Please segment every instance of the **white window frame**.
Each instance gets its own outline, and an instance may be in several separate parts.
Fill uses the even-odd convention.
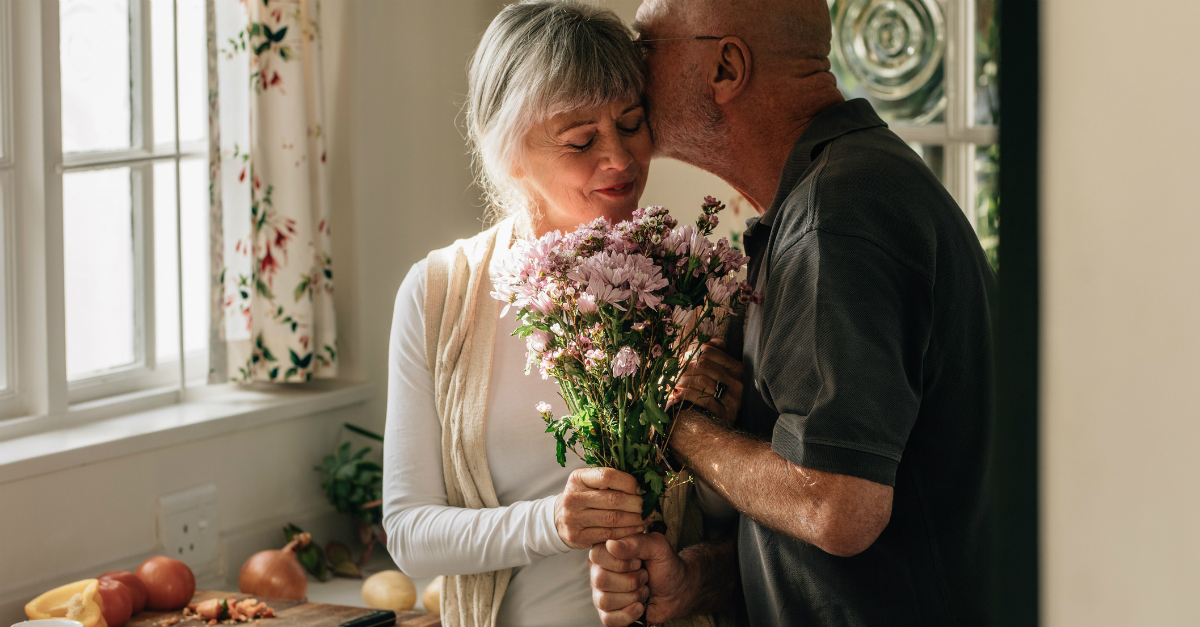
[[[174,22],[174,112],[175,136],[167,142],[153,141],[150,0],[130,0],[133,25],[130,35],[133,130],[134,149],[102,153],[62,154],[59,0],[24,1],[0,0],[0,35],[10,50],[0,49],[0,81],[9,80],[11,89],[0,84],[0,97],[6,98],[1,124],[7,124],[4,151],[0,159],[0,177],[9,177],[5,213],[11,219],[5,227],[8,278],[6,330],[15,343],[8,343],[10,388],[0,395],[0,441],[187,400],[187,392],[207,370],[207,364],[184,351],[180,162],[187,157],[208,158],[207,140],[180,146],[179,127],[178,0],[169,0]],[[130,167],[133,179],[136,364],[72,381],[67,379],[63,231],[63,174],[109,167]],[[154,278],[153,165],[173,160],[176,180],[176,274],[180,361],[156,363]]]
[[[998,127],[994,125],[977,125],[975,117],[976,96],[975,75],[976,0],[939,0],[946,19],[947,34],[944,73],[946,84],[946,99],[945,122],[921,125],[889,124],[890,128],[904,141],[944,147],[944,164],[943,183],[965,213],[973,227],[978,230],[981,217],[978,212],[976,161],[976,149],[996,144],[998,140]]]
[[[937,0],[946,19],[946,53],[943,57],[946,82],[946,114],[943,123],[916,125],[897,123],[887,125],[905,142],[938,145],[943,148],[943,165],[942,182],[971,222],[971,226],[978,231],[980,215],[977,194],[976,149],[989,147],[1000,139],[1000,130],[996,125],[976,125],[976,10],[976,0]]]

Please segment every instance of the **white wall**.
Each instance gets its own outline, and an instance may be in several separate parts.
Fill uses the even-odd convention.
[[[1200,4],[1190,0],[1043,0],[1043,241],[1043,459],[1044,625],[1057,626],[1196,625],[1200,615],[1200,406],[1196,390],[1200,388],[1200,274],[1196,273],[1200,211],[1196,185],[1200,162],[1200,73],[1196,66],[1194,24],[1200,22]]]

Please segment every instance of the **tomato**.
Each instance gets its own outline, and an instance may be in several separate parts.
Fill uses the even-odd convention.
[[[122,627],[130,620],[132,613],[132,596],[127,586],[119,581],[111,579],[99,579],[98,584],[98,591],[102,601],[102,614],[108,627]]]
[[[109,579],[118,581],[125,585],[131,597],[132,605],[132,614],[136,615],[142,611],[146,604],[147,592],[145,586],[137,576],[127,571],[109,571],[100,575],[98,579],[102,580]]]
[[[189,603],[195,591],[195,580],[194,575],[188,566],[180,561],[163,556],[156,556],[145,561],[137,569],[135,573],[145,586],[147,593],[146,608],[153,610],[169,611],[181,609]]]

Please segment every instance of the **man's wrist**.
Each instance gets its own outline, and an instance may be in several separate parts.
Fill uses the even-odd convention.
[[[672,436],[669,451],[673,453],[679,464],[695,467],[699,460],[694,459],[696,452],[704,448],[702,433],[716,434],[711,429],[728,430],[710,411],[698,406],[691,405],[677,413],[676,422]]]

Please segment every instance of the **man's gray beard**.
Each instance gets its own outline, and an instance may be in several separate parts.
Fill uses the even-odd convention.
[[[703,95],[693,91],[679,107],[658,107],[651,103],[649,117],[654,139],[656,156],[672,158],[714,173],[721,171],[730,145],[727,125],[718,107],[713,103],[704,99]]]

